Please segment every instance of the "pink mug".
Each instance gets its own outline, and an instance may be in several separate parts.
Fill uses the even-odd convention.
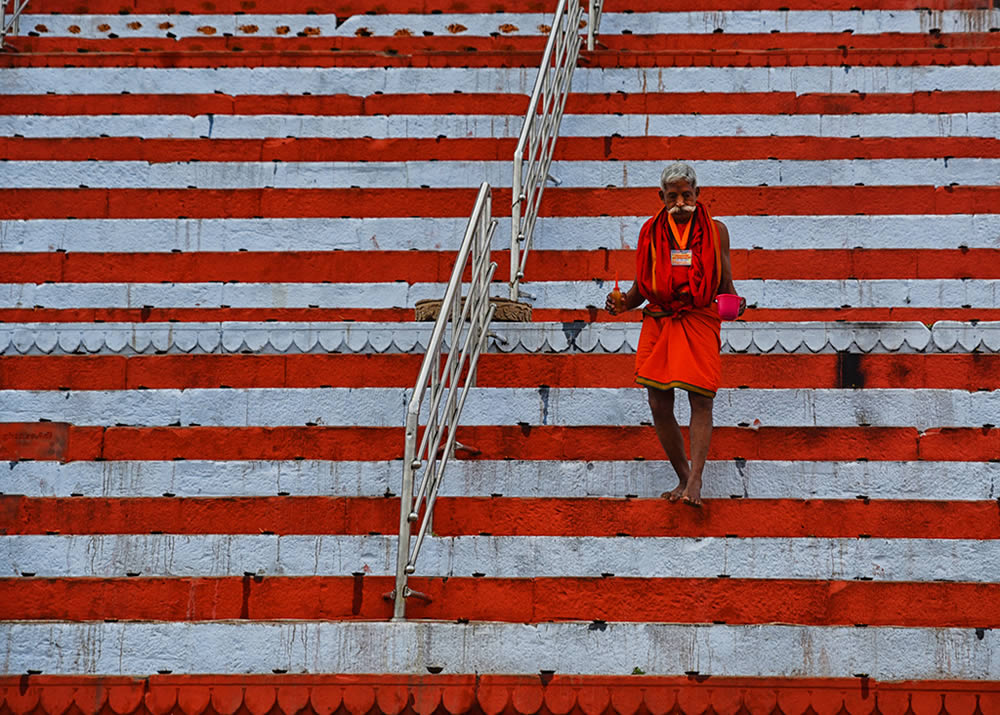
[[[739,315],[739,311],[741,299],[738,295],[730,294],[718,294],[717,298],[719,315],[724,320],[735,320]]]

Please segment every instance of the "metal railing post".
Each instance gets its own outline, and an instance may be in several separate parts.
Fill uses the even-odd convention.
[[[602,14],[603,0],[589,0],[588,7],[588,36],[587,47],[588,51],[594,51],[595,47],[596,36],[599,30],[599,26]]]
[[[419,465],[416,459],[416,438],[418,429],[419,415],[408,410],[406,415],[404,458],[404,469],[401,496],[401,503],[399,527],[399,540],[397,556],[393,619],[403,619],[405,614],[405,598],[409,595],[405,571],[409,556],[411,527],[409,517],[409,508],[402,508],[412,503],[414,474]]]
[[[511,260],[510,267],[510,300],[517,302],[519,295],[519,283],[522,276],[518,274],[520,262],[520,246],[524,236],[520,233],[521,217],[521,205],[525,198],[521,186],[521,173],[522,165],[516,153],[513,166],[512,183],[512,210],[511,214],[512,232],[510,255]]]
[[[492,217],[491,188],[485,181],[481,187],[458,254],[406,413],[403,479],[402,483],[395,588],[392,594],[394,620],[405,619],[405,599],[410,596],[424,596],[408,588],[407,577],[414,573],[418,555],[425,538],[431,530],[434,507],[446,466],[457,446],[456,431],[468,393],[474,384],[478,359],[485,347],[494,310],[488,294],[497,263],[490,262],[490,249],[496,222]],[[471,266],[468,294],[462,298],[462,280],[467,265]],[[426,407],[427,422],[421,435],[420,420]],[[416,537],[412,537],[413,524],[419,521]],[[422,469],[423,473],[416,488],[416,473]],[[445,342],[449,322],[451,326],[449,341]]]

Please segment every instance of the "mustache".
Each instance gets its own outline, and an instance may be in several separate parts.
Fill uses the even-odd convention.
[[[675,205],[668,210],[668,213],[673,214],[680,213],[678,212],[694,213],[696,209],[696,206],[690,206],[685,204],[679,206]]]

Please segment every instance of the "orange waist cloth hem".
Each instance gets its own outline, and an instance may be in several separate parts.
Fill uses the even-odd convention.
[[[641,385],[664,390],[676,387],[713,398],[718,390],[721,378],[721,320],[714,307],[690,308],[675,314],[661,315],[656,311],[651,315],[648,311],[644,316],[636,357],[635,382]]]

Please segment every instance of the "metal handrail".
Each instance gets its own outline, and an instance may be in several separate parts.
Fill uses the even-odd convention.
[[[481,186],[427,349],[406,413],[404,458],[395,588],[391,596],[394,602],[394,621],[405,617],[405,599],[410,596],[422,596],[408,587],[406,578],[414,572],[420,549],[431,526],[434,506],[445,468],[456,447],[456,428],[470,388],[474,385],[478,359],[485,346],[495,308],[490,299],[490,286],[497,264],[490,261],[490,247],[496,224],[491,211],[492,194],[490,185],[484,182]],[[468,266],[471,273],[467,296],[462,299],[462,280]],[[411,548],[412,525],[419,520],[423,506],[423,517]],[[421,414],[427,415],[427,421],[418,444]],[[418,489],[414,489],[416,472],[425,466]],[[452,330],[446,346],[445,339],[449,322]]]
[[[10,0],[12,9],[8,15],[7,6],[8,0],[0,0],[0,49],[4,46],[7,34],[13,34],[15,35],[19,33],[19,19],[29,0]]]
[[[524,269],[542,196],[544,190],[564,108],[581,45],[580,28],[582,9],[579,0],[559,0],[548,39],[514,155],[512,187],[512,220],[510,290],[510,300],[518,301],[520,281],[524,278]]]

